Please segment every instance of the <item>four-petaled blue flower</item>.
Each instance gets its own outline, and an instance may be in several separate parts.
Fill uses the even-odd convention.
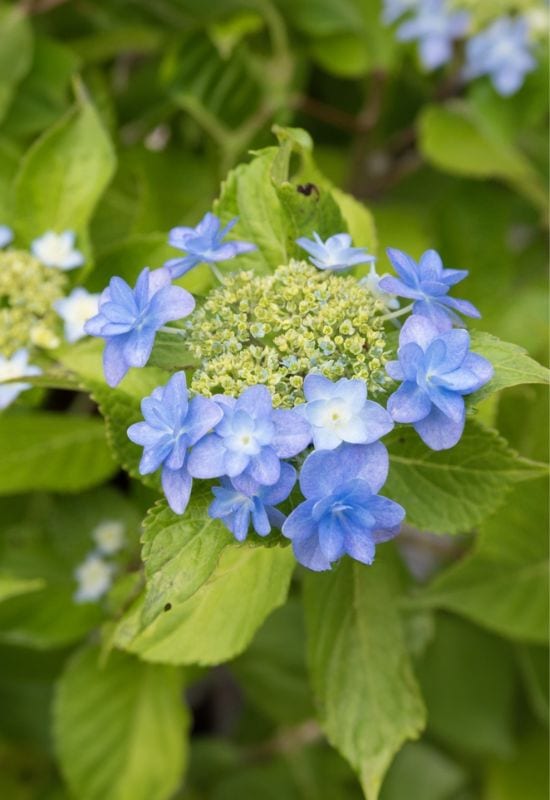
[[[99,313],[88,321],[84,327],[85,333],[103,338],[106,342],[103,358],[105,376],[109,386],[116,386],[122,379],[130,367],[143,367],[147,362],[152,350],[156,333],[165,323],[180,319],[190,314],[196,304],[192,295],[181,287],[172,286],[170,273],[162,268],[151,272],[146,268],[140,273],[134,291],[122,278],[114,277],[101,295],[99,303]]]
[[[427,317],[442,330],[449,329],[453,322],[462,323],[455,310],[469,317],[480,318],[480,313],[470,302],[447,296],[449,288],[469,275],[467,270],[445,269],[438,253],[434,250],[426,250],[417,264],[408,254],[396,249],[388,248],[387,252],[393,266],[398,274],[398,278],[388,275],[383,276],[379,283],[381,289],[392,294],[415,300],[413,308],[415,314]]]
[[[154,472],[162,465],[162,486],[169,505],[175,513],[182,514],[188,503],[192,486],[192,478],[188,471],[188,450],[212,429],[221,420],[223,412],[214,401],[198,395],[189,401],[184,371],[173,375],[165,386],[157,388],[141,402],[142,413],[145,421],[131,425],[128,429],[128,437],[135,443],[143,446],[144,450],[139,467],[140,474],[144,475]]]
[[[305,417],[311,426],[314,445],[316,449],[334,449],[344,442],[359,444],[372,444],[393,429],[393,420],[386,410],[377,403],[367,400],[367,388],[364,380],[342,378],[334,383],[322,375],[311,373],[304,379],[304,393],[307,403],[296,408]]]
[[[262,485],[273,485],[279,480],[281,469],[280,459],[291,458],[304,450],[312,440],[308,422],[294,410],[273,409],[271,395],[266,386],[257,385],[244,390],[239,399],[223,396],[215,396],[215,400],[223,410],[224,415],[212,434],[205,437],[192,450],[189,460],[189,471],[195,478],[210,478],[226,476],[233,478],[244,473]]]
[[[195,228],[181,226],[172,229],[169,234],[169,244],[176,248],[184,251],[187,256],[169,260],[164,265],[170,272],[173,278],[180,277],[200,263],[210,263],[224,261],[234,257],[257,249],[255,244],[238,241],[223,241],[226,236],[237,223],[239,218],[232,219],[225,227],[221,228],[220,220],[211,212],[207,213]]]
[[[391,378],[404,382],[388,399],[388,410],[396,422],[411,423],[424,442],[433,450],[441,450],[453,447],[461,437],[465,422],[465,405],[463,397],[476,391],[489,381],[493,374],[492,364],[483,357],[469,351],[470,339],[467,330],[459,329],[442,332],[429,320],[424,317],[413,315],[406,322],[400,332],[398,360],[387,364],[386,369]]]
[[[318,450],[308,456],[301,470],[299,482],[305,500],[289,515],[282,528],[283,535],[292,540],[294,554],[300,563],[314,571],[328,570],[332,563],[346,554],[363,563],[371,564],[374,558],[376,544],[394,537],[405,515],[403,508],[396,503],[377,494],[385,482],[388,471],[388,455],[384,446],[378,442],[370,445],[358,445],[344,444],[332,451]]]
[[[251,522],[256,533],[261,536],[267,536],[273,527],[281,528],[286,517],[275,506],[287,499],[296,481],[296,470],[289,464],[282,461],[279,480],[271,486],[262,486],[252,479],[244,475],[237,476],[231,479],[222,477],[222,486],[212,488],[215,498],[208,511],[210,517],[222,520],[238,541],[246,539]]]
[[[312,240],[302,237],[296,240],[296,243],[310,254],[310,260],[314,266],[322,270],[342,271],[357,265],[374,261],[375,257],[368,254],[366,248],[351,246],[352,238],[348,233],[342,233],[331,236],[324,243],[315,231]]]
[[[403,22],[397,30],[396,36],[399,41],[411,41],[418,40],[420,60],[426,69],[430,70],[438,68],[449,61],[452,55],[452,47],[453,41],[462,37],[466,33],[469,23],[469,16],[467,12],[459,11],[454,12],[448,9],[445,0],[422,0],[415,11],[415,16]]]
[[[484,75],[489,75],[497,92],[504,96],[512,95],[521,88],[526,74],[535,69],[536,62],[529,49],[529,34],[527,20],[521,17],[502,17],[487,28],[471,38],[466,45],[466,64],[463,75],[469,80]]]
[[[14,235],[13,231],[10,227],[6,225],[0,224],[0,249],[5,247],[13,241]]]

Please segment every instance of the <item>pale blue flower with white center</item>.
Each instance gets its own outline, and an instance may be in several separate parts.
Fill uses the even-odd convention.
[[[192,488],[192,477],[188,471],[189,449],[213,429],[223,416],[222,410],[214,401],[199,395],[189,401],[185,373],[179,372],[173,375],[165,386],[156,388],[149,397],[144,398],[141,405],[144,421],[133,424],[128,429],[128,436],[131,441],[145,447],[139,466],[140,474],[144,475],[152,473],[162,466],[162,487],[169,505],[175,513],[182,514],[187,506]]]
[[[405,21],[398,28],[396,34],[397,39],[405,42],[418,40],[420,59],[424,67],[429,70],[436,69],[449,61],[452,55],[454,41],[463,37],[468,30],[469,22],[469,14],[464,11],[455,11],[450,9],[446,0],[421,0],[412,18]]]
[[[341,233],[331,236],[324,243],[317,232],[313,232],[313,240],[303,237],[296,240],[297,244],[309,254],[311,263],[320,270],[343,271],[357,265],[371,262],[375,260],[374,256],[368,254],[366,248],[351,246],[352,238],[348,233]]]
[[[239,218],[233,219],[222,229],[220,220],[212,212],[207,212],[195,228],[182,226],[173,228],[169,233],[169,245],[186,252],[186,256],[169,260],[164,265],[170,272],[173,278],[181,277],[191,269],[201,263],[206,263],[211,265],[216,262],[225,261],[244,253],[250,252],[257,249],[255,244],[238,241],[223,241],[237,223]]]
[[[91,553],[75,570],[75,576],[77,583],[77,589],[74,595],[74,601],[79,604],[90,602],[95,602],[105,595],[111,586],[114,574],[114,565],[110,564],[101,556],[95,553]]]
[[[85,323],[98,313],[100,295],[91,293],[82,287],[77,287],[66,297],[54,302],[53,307],[62,319],[64,323],[64,332],[66,340],[71,344],[86,336]]]
[[[108,287],[102,292],[99,302],[99,313],[86,322],[84,329],[87,334],[103,338],[106,343],[103,355],[105,377],[109,386],[116,386],[122,379],[130,367],[144,367],[150,356],[157,331],[168,322],[178,320],[189,315],[195,306],[194,298],[185,289],[172,285],[170,273],[162,268],[151,272],[146,268],[140,273],[134,290],[120,277],[113,277]]]
[[[380,280],[379,285],[382,290],[396,295],[414,300],[413,310],[415,314],[427,317],[442,330],[451,328],[453,323],[463,324],[455,311],[467,316],[477,318],[481,316],[478,310],[468,301],[446,296],[450,288],[468,276],[467,270],[444,269],[440,255],[434,250],[425,251],[417,263],[405,252],[389,247],[387,253],[398,277],[384,275]]]
[[[497,92],[504,96],[509,96],[517,92],[523,84],[526,75],[535,69],[536,61],[530,50],[529,27],[527,19],[523,17],[502,17],[494,22],[486,29],[471,38],[466,45],[466,64],[463,77],[470,80],[485,75],[489,76]]]
[[[393,501],[378,495],[388,475],[388,452],[381,442],[368,445],[343,444],[333,451],[319,450],[309,455],[302,467],[299,482],[305,500],[292,511],[283,525],[282,534],[291,540],[295,556],[301,564],[315,571],[324,571],[345,554],[365,564],[371,564],[374,559],[376,545],[395,536],[405,515],[404,509]]]
[[[383,291],[379,286],[381,278],[378,274],[374,263],[372,263],[368,274],[359,280],[359,284],[367,288],[373,297],[384,305],[389,310],[397,310],[400,306],[399,300],[393,295]]]
[[[9,226],[5,225],[0,225],[0,249],[5,247],[11,243],[14,239],[14,235],[13,231]]]
[[[256,533],[261,536],[267,536],[271,531],[272,527],[281,528],[286,516],[274,506],[287,499],[296,482],[296,470],[289,464],[282,461],[280,475],[277,482],[270,486],[263,486],[246,475],[237,476],[231,479],[222,477],[222,486],[212,488],[215,498],[208,510],[209,517],[220,519],[233,534],[238,541],[243,541],[247,536],[251,524]]]
[[[41,236],[33,240],[30,247],[31,252],[43,265],[66,271],[76,268],[84,264],[84,256],[75,246],[75,233],[72,231],[65,231],[59,234],[53,231],[49,231]]]
[[[9,406],[18,396],[22,392],[32,387],[31,384],[23,382],[3,383],[15,379],[39,375],[42,371],[39,367],[28,364],[29,354],[27,349],[21,348],[11,358],[7,358],[0,355],[0,410]]]
[[[389,397],[387,407],[396,422],[411,423],[423,441],[433,450],[442,450],[452,448],[461,438],[465,423],[465,405],[463,397],[476,391],[488,382],[493,374],[493,367],[487,359],[470,351],[470,338],[467,330],[459,329],[442,332],[427,318],[413,314],[406,322],[400,332],[398,360],[386,364],[387,373],[395,380],[402,381],[401,386]]]
[[[377,403],[367,399],[367,388],[364,380],[342,378],[334,382],[322,375],[309,373],[304,380],[304,392],[306,403],[295,408],[306,419],[311,427],[313,442],[316,449],[334,449],[344,442],[359,444],[371,444],[390,432],[394,426],[392,418],[385,409]]]
[[[238,399],[224,396],[214,396],[224,414],[214,431],[203,439],[192,449],[189,460],[189,471],[195,478],[211,478],[225,476],[233,478],[244,473],[262,485],[274,485],[279,480],[281,472],[281,459],[291,458],[302,452],[311,442],[310,428],[306,420],[294,410],[273,409],[271,395],[266,386],[257,385],[245,389]]]

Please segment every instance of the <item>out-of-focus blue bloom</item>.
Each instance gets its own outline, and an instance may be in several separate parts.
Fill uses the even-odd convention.
[[[227,260],[244,253],[257,249],[255,244],[237,241],[223,242],[224,238],[238,222],[238,217],[232,220],[222,229],[220,221],[212,212],[207,212],[195,228],[181,226],[172,229],[169,234],[169,245],[186,252],[186,256],[169,260],[164,265],[170,272],[173,278],[180,277],[200,263],[213,263]]]
[[[5,381],[11,380],[19,377],[34,376],[41,374],[42,370],[36,366],[28,365],[29,352],[23,348],[17,351],[11,358],[6,358],[0,355],[0,409],[4,409],[12,403],[20,393],[30,388],[30,384],[22,382],[10,383],[5,385],[1,385]]]
[[[502,17],[487,28],[471,38],[466,45],[466,64],[463,75],[469,80],[484,75],[489,76],[497,92],[505,97],[511,95],[519,90],[524,81],[525,75],[535,69],[536,62],[530,51],[528,20],[522,17]]]
[[[0,225],[0,248],[4,248],[13,241],[14,235],[13,230],[9,226],[5,225]]]
[[[112,277],[109,286],[100,294],[99,313],[85,324],[84,329],[87,334],[103,338],[106,343],[103,356],[104,371],[107,382],[110,386],[116,386],[122,379],[130,367],[142,367],[147,363],[153,347],[156,333],[165,323],[183,318],[191,313],[195,305],[193,296],[181,287],[172,286],[170,273],[162,268],[151,272],[146,268],[140,273],[134,290],[120,277]]]
[[[463,396],[473,393],[489,381],[493,374],[493,368],[489,361],[480,355],[470,352],[470,337],[466,330],[458,329],[441,332],[428,318],[414,315],[406,321],[400,333],[398,360],[386,364],[388,375],[403,384],[389,397],[387,408],[396,422],[411,423],[424,442],[433,450],[443,450],[453,447],[461,437],[465,422],[465,405]]]
[[[188,449],[215,427],[224,413],[214,401],[198,395],[189,401],[184,371],[173,375],[165,386],[156,388],[151,395],[142,401],[141,410],[145,421],[131,425],[128,429],[128,436],[131,441],[144,447],[139,469],[142,475],[149,474],[155,471],[162,465],[162,486],[169,505],[175,513],[182,514],[188,503],[192,486],[192,478],[188,471]]]
[[[314,266],[322,270],[343,271],[356,265],[371,262],[375,260],[374,256],[367,254],[366,248],[351,246],[352,239],[348,233],[342,233],[331,236],[324,243],[315,231],[312,240],[302,237],[296,240],[296,243],[310,254],[310,260]]]
[[[271,395],[266,386],[258,385],[246,389],[238,399],[217,395],[215,399],[224,412],[223,418],[216,427],[214,433],[205,437],[192,449],[189,460],[189,472],[196,478],[209,478],[225,476],[233,478],[244,473],[262,485],[273,485],[279,480],[281,469],[280,459],[291,458],[304,450],[311,441],[311,433],[307,421],[293,410],[273,409]]]
[[[382,17],[383,21],[387,26],[393,23],[406,13],[413,10],[418,6],[419,0],[384,0]]]
[[[378,274],[374,263],[372,263],[368,274],[359,280],[359,284],[368,289],[368,290],[375,299],[379,301],[389,310],[396,310],[401,306],[398,300],[394,295],[384,292],[379,286],[381,278]]]
[[[231,479],[222,478],[222,486],[212,488],[215,498],[208,511],[210,517],[222,520],[238,541],[246,539],[251,522],[254,529],[258,535],[265,536],[270,533],[272,526],[280,528],[286,518],[275,506],[287,499],[296,481],[296,471],[290,464],[282,462],[279,480],[271,486],[262,486],[252,479],[244,475],[237,476]]]
[[[397,30],[396,37],[401,41],[418,41],[420,59],[425,68],[429,70],[436,69],[449,61],[452,55],[452,47],[453,41],[462,37],[466,33],[469,23],[469,16],[467,12],[450,10],[444,0],[421,0],[415,12],[415,16],[402,23]]]
[[[84,327],[86,322],[98,312],[99,294],[95,294],[89,293],[85,288],[77,287],[66,297],[54,302],[53,306],[55,310],[64,321],[64,330],[66,339],[69,343],[73,343],[84,337],[86,334]]]
[[[453,322],[462,323],[455,310],[469,317],[480,318],[480,313],[470,302],[446,296],[450,287],[467,277],[468,270],[445,269],[438,253],[434,250],[425,251],[417,264],[407,253],[389,247],[387,252],[393,266],[398,274],[398,278],[388,275],[383,276],[380,281],[380,288],[384,291],[416,301],[413,307],[414,313],[427,317],[442,330],[450,328]]]
[[[311,570],[320,571],[329,569],[332,563],[346,554],[363,563],[371,564],[374,558],[376,544],[394,537],[405,515],[403,508],[396,503],[377,494],[385,482],[388,471],[388,455],[384,446],[378,442],[370,445],[358,445],[344,444],[332,451],[318,450],[309,455],[302,468],[299,481],[305,500],[289,515],[282,528],[283,535],[292,540],[293,550],[298,561]]]
[[[66,271],[73,269],[80,266],[84,263],[84,257],[82,253],[75,248],[75,233],[72,231],[68,231],[58,234],[52,231],[48,231],[40,237],[33,240],[30,248],[32,253],[40,262],[46,266],[60,269]]]
[[[331,450],[337,447],[343,442],[359,444],[369,444],[378,440],[393,428],[392,418],[385,409],[377,403],[367,400],[367,388],[364,380],[342,378],[334,383],[322,375],[310,373],[304,380],[304,393],[307,403],[297,407],[297,411],[303,415],[310,424],[315,448]]]

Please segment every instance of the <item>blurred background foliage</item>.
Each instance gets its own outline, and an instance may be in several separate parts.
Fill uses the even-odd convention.
[[[330,180],[367,204],[374,217],[380,273],[388,267],[383,249],[390,244],[417,256],[429,246],[438,249],[449,266],[471,270],[466,294],[483,312],[482,328],[525,347],[538,361],[547,361],[546,238],[547,189],[547,51],[539,46],[539,65],[514,97],[500,98],[486,79],[464,86],[458,78],[457,59],[432,75],[421,70],[414,47],[396,42],[392,29],[382,24],[379,0],[32,0],[0,6],[0,220],[15,227],[18,244],[29,245],[42,203],[54,203],[66,163],[43,159],[49,142],[66,136],[67,157],[87,166],[65,189],[72,212],[78,207],[89,267],[80,277],[92,291],[101,289],[113,273],[133,280],[144,265],[157,266],[174,253],[164,244],[170,226],[196,223],[217,195],[220,179],[249,152],[273,143],[273,124],[305,127],[314,138],[316,162]],[[410,562],[427,586],[404,600],[406,628],[428,710],[427,733],[400,751],[383,787],[382,800],[543,800],[547,795],[546,755],[548,688],[543,572],[547,558],[539,484],[510,493],[507,504],[484,524],[473,550],[467,538],[420,539],[412,530],[404,536]],[[123,653],[109,675],[123,698],[114,706],[107,684],[89,690],[113,741],[108,767],[113,798],[132,799],[131,780],[140,781],[139,763],[129,767],[118,745],[132,736],[133,710],[143,690],[153,699],[141,711],[148,729],[135,735],[135,759],[155,759],[155,749],[167,746],[161,704],[177,703],[184,679],[194,719],[170,719],[176,738],[192,725],[188,778],[173,797],[183,800],[272,800],[351,800],[362,795],[349,766],[320,738],[306,677],[301,605],[293,599],[269,618],[245,653],[225,667],[148,675],[149,666]],[[89,532],[107,511],[126,521],[134,560],[138,558],[139,521],[151,500],[147,488],[122,481],[77,496],[28,494],[12,463],[3,466],[0,551],[2,573],[19,576],[2,583],[0,599],[0,795],[8,800],[61,800],[66,797],[52,743],[52,696],[73,646],[104,617],[98,605],[72,605],[72,572],[89,548]],[[497,427],[521,455],[544,461],[548,437],[545,393],[539,386],[521,386],[482,404],[480,417]],[[114,472],[91,428],[85,432],[91,449],[75,466],[73,490],[100,483]],[[92,103],[99,116],[71,152],[75,98]],[[93,747],[98,727],[58,746],[72,787],[83,777],[72,775],[73,752]],[[535,3],[486,0],[470,4],[480,21]],[[88,788],[75,796],[92,800],[102,794],[89,775]],[[72,712],[59,697],[55,725]],[[37,461],[38,489],[53,488]],[[181,761],[178,755],[174,775],[165,776],[168,787],[178,784]],[[76,676],[87,694],[86,661]],[[60,395],[52,396],[51,408],[64,407]],[[466,559],[442,569],[468,549]],[[492,564],[501,570],[491,584]]]

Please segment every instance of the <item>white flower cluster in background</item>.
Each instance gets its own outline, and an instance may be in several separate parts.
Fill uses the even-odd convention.
[[[107,593],[111,586],[116,569],[116,565],[108,558],[118,553],[125,545],[125,524],[119,520],[104,520],[93,529],[91,536],[96,545],[96,549],[89,553],[84,560],[75,570],[75,578],[77,582],[77,589],[74,595],[74,599],[76,603],[96,602]]]

